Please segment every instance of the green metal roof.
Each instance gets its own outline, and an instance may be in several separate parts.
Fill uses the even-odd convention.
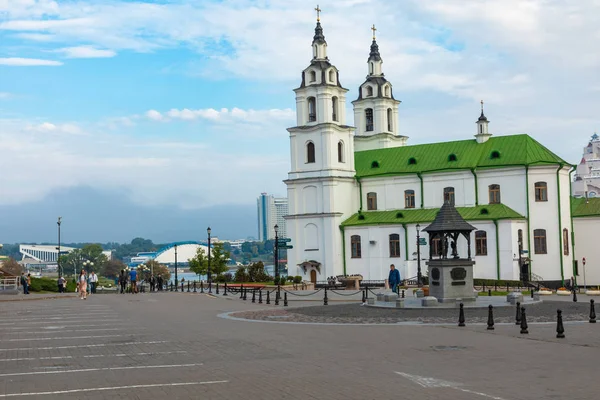
[[[573,218],[580,217],[600,216],[600,198],[577,198],[571,197],[571,214]]]
[[[431,208],[429,209],[407,209],[387,211],[370,211],[354,214],[342,223],[342,226],[382,225],[391,224],[397,225],[404,224],[411,224],[432,222],[435,218],[440,208]],[[455,207],[460,214],[466,221],[513,219],[525,219],[525,217],[503,204],[491,204],[472,207]]]
[[[570,165],[531,137],[525,134],[506,136],[496,136],[483,143],[477,143],[476,139],[459,141],[426,144],[355,152],[355,165],[357,178],[382,175],[394,175],[430,172],[444,170],[498,167],[525,165],[561,164]]]

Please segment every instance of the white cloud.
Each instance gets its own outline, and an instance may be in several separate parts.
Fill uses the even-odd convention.
[[[163,114],[155,110],[150,110],[145,113],[146,117],[152,120],[159,121],[164,121],[168,119],[175,120],[186,120],[190,121],[199,119],[208,121],[225,123],[232,122],[243,122],[263,124],[268,123],[281,122],[285,121],[289,122],[293,120],[295,116],[295,111],[291,109],[250,110],[245,110],[235,107],[231,109],[224,108],[217,110],[212,108],[204,109],[172,109]]]
[[[112,50],[98,49],[91,46],[76,46],[74,47],[68,47],[55,50],[55,52],[62,53],[65,57],[70,58],[109,58],[114,57],[117,53]]]
[[[0,92],[0,99],[7,99],[13,96],[12,95],[12,94],[7,92]]]
[[[13,57],[11,58],[0,58],[0,65],[13,66],[59,66],[63,64],[63,63],[59,61],[39,59],[29,58],[21,58]]]
[[[29,131],[35,132],[46,133],[65,134],[74,135],[80,135],[84,134],[83,130],[75,124],[71,123],[59,124],[55,124],[48,122],[44,122],[40,124],[27,125],[25,129]]]
[[[163,117],[161,113],[155,110],[150,110],[145,113],[145,114],[147,118],[156,121],[162,121],[163,119]]]

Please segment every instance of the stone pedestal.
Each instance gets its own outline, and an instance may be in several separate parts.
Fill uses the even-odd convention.
[[[399,298],[398,300],[397,298],[395,304],[396,308],[404,308],[404,300]]]
[[[466,259],[434,259],[427,262],[428,267],[429,285],[429,295],[436,298],[440,302],[444,303],[451,302],[456,302],[456,299],[462,299],[462,302],[476,301],[475,294],[473,290],[473,269],[474,261]]]
[[[422,306],[425,307],[430,307],[435,306],[438,304],[438,300],[435,297],[431,296],[427,296],[422,299]]]
[[[512,292],[508,294],[506,300],[508,302],[512,305],[516,305],[517,302],[521,303],[522,305],[523,301],[523,297],[522,293],[518,292]]]

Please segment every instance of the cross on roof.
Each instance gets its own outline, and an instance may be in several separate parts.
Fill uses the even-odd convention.
[[[320,21],[320,12],[322,11],[319,7],[319,5],[318,4],[316,8],[315,9],[315,10],[317,13],[317,21]]]
[[[373,40],[377,39],[376,38],[376,32],[377,30],[374,24],[373,24],[371,29],[373,32]]]
[[[481,109],[483,113],[484,101],[483,100],[480,101],[481,105]]]

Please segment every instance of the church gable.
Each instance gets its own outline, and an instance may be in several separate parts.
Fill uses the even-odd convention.
[[[462,169],[553,164],[570,165],[532,138],[525,134],[493,137],[484,143],[479,143],[475,140],[468,140],[369,150],[355,153],[355,167],[359,178],[384,175],[397,175]]]

